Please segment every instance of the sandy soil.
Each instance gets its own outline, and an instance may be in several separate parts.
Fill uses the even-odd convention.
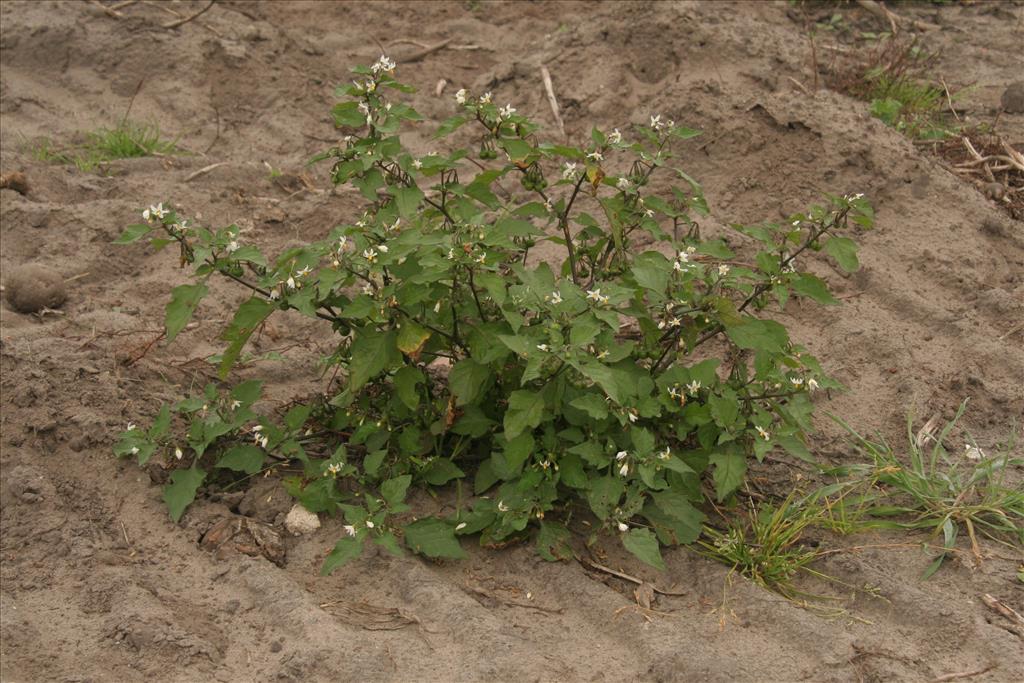
[[[1024,607],[1024,586],[1012,579],[1021,554],[991,543],[979,568],[954,560],[927,583],[918,579],[929,558],[907,535],[822,539],[831,546],[909,543],[833,554],[816,568],[845,582],[805,586],[836,597],[839,616],[823,616],[761,590],[684,548],[666,553],[667,573],[646,569],[609,544],[604,563],[687,595],[659,598],[646,616],[635,607],[632,584],[574,563],[545,564],[530,547],[471,551],[468,561],[436,565],[414,557],[366,556],[325,579],[315,572],[341,531],[335,519],[310,536],[287,539],[284,566],[241,555],[214,556],[197,541],[216,520],[238,513],[279,526],[290,502],[275,478],[261,480],[241,498],[211,496],[196,503],[178,526],[169,521],[150,473],[111,456],[112,434],[208,378],[205,357],[220,350],[217,334],[241,293],[221,284],[201,308],[201,324],[127,366],[159,332],[170,285],[186,281],[168,255],[109,245],[140,207],[167,198],[217,225],[236,222],[268,252],[321,236],[357,205],[351,192],[331,190],[324,166],[305,169],[305,162],[334,138],[328,110],[349,66],[377,58],[375,38],[479,45],[479,51],[446,48],[405,66],[416,45],[394,46],[403,79],[422,88],[413,103],[428,119],[412,140],[425,153],[434,124],[453,113],[452,93],[460,87],[487,89],[553,128],[539,74],[541,63],[551,70],[570,136],[641,121],[656,111],[706,132],[678,150],[687,170],[704,183],[715,215],[702,225],[706,235],[724,234],[728,222],[772,219],[803,208],[825,192],[865,192],[877,207],[877,230],[863,236],[862,271],[852,277],[821,267],[845,306],[790,308],[786,321],[850,391],[820,398],[819,457],[835,464],[855,457],[825,412],[899,442],[908,410],[947,417],[970,395],[966,426],[989,447],[1024,413],[1024,225],[869,114],[866,105],[824,89],[809,96],[811,58],[800,12],[787,3],[497,4],[244,3],[223,1],[180,29],[161,28],[175,17],[149,2],[128,7],[118,19],[87,3],[4,2],[0,7],[2,171],[24,171],[30,191],[0,190],[1,267],[41,262],[74,279],[61,313],[37,317],[2,309],[2,469],[0,625],[3,681],[521,680],[526,681],[920,681],[987,668],[969,681],[1020,681],[1024,668],[1023,642],[978,600],[985,592]],[[1024,75],[1024,7],[1019,3],[968,2],[950,7],[900,3],[898,12],[932,26],[923,39],[944,52],[936,67],[951,87],[976,84],[964,105],[975,120],[991,120],[1005,86]],[[81,132],[117,124],[142,80],[130,116],[157,122],[194,155],[113,162],[94,174],[36,161],[29,150],[40,135],[65,143]],[[299,318],[278,320],[257,350],[283,350],[289,361],[244,367],[237,376],[267,378],[281,403],[320,388],[315,361],[328,332]],[[1024,115],[1002,115],[999,129],[1015,143],[1024,142]],[[884,28],[872,16],[848,4],[839,10],[862,31]],[[791,486],[802,470],[776,465],[761,476]],[[321,191],[293,194],[294,175],[302,173]],[[164,6],[184,15],[206,3],[176,2]],[[188,175],[217,161],[225,164],[190,182]],[[450,81],[443,98],[432,95],[439,78]],[[272,181],[263,161],[287,174]],[[821,5],[809,15],[828,17],[833,8]]]

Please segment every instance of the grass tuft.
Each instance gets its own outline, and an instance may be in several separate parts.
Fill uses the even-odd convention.
[[[163,137],[158,126],[127,121],[114,128],[102,128],[88,134],[84,144],[66,149],[56,148],[51,140],[45,139],[38,142],[33,150],[33,154],[36,159],[47,162],[73,165],[81,171],[90,172],[103,163],[119,159],[176,154],[180,152],[176,140],[168,140]]]

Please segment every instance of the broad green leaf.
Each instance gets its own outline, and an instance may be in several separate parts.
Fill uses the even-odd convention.
[[[163,404],[148,433],[149,439],[154,440],[158,440],[166,434],[170,426],[171,421],[170,406],[167,404]]]
[[[791,282],[791,286],[794,292],[806,296],[819,303],[829,305],[839,303],[829,291],[825,282],[813,275],[804,273],[797,276]]]
[[[250,405],[260,398],[262,383],[260,380],[248,380],[237,385],[231,390],[231,394],[232,399],[239,401],[243,407]]]
[[[587,496],[588,501],[593,512],[599,519],[604,520],[608,518],[612,510],[618,503],[624,490],[624,484],[620,478],[609,475],[592,480]]]
[[[166,329],[167,342],[170,343],[190,321],[197,305],[208,292],[206,285],[202,283],[191,285],[183,285],[176,287],[172,290],[172,298],[166,307],[165,325]]]
[[[424,197],[423,192],[414,185],[409,187],[394,187],[389,190],[394,197],[396,206],[400,216],[404,219],[408,219],[416,215],[418,211],[420,203]]]
[[[716,489],[716,496],[719,503],[740,486],[742,482],[747,469],[746,457],[740,453],[713,453],[709,458],[709,463],[715,465],[713,476]]]
[[[512,392],[509,398],[509,407],[504,416],[504,427],[506,439],[513,439],[524,431],[538,426],[543,418],[544,406],[544,399],[540,393],[524,390]]]
[[[465,476],[464,472],[450,460],[445,458],[439,458],[430,462],[421,473],[423,480],[432,485],[436,486],[440,486],[452,480]]]
[[[401,355],[396,344],[396,332],[392,330],[381,332],[371,328],[362,328],[357,331],[351,349],[351,360],[349,364],[349,390],[354,391],[359,390],[369,381],[391,366],[401,362]]]
[[[660,570],[665,570],[666,566],[660,552],[658,539],[649,529],[632,528],[622,536],[623,546],[640,560],[653,567]]]
[[[538,553],[544,560],[553,562],[563,560],[573,559],[573,552],[569,542],[571,538],[570,532],[561,524],[542,521],[537,536],[537,547]]]
[[[224,453],[218,461],[215,467],[251,474],[255,474],[261,470],[265,457],[265,452],[257,446],[249,444],[242,444],[233,447]]]
[[[456,115],[445,120],[437,130],[434,137],[438,138],[446,136],[450,134],[463,125],[468,119],[462,115]]]
[[[171,519],[177,524],[185,510],[194,500],[198,489],[206,477],[206,472],[197,468],[175,470],[171,475],[170,483],[165,486],[163,492],[163,499],[167,505]]]
[[[407,490],[412,480],[412,476],[407,474],[384,481],[380,487],[381,496],[389,505],[393,506],[404,502]]]
[[[780,353],[783,351],[788,341],[788,335],[785,328],[780,324],[774,321],[757,319],[750,317],[743,317],[743,324],[726,326],[726,335],[740,348]]]
[[[456,538],[453,526],[447,522],[436,518],[431,517],[419,520],[404,527],[406,545],[415,552],[433,558],[460,559],[467,556]]]
[[[794,435],[774,437],[774,441],[780,445],[788,452],[792,455],[800,459],[813,464],[817,464],[817,462],[804,443],[804,442]]]
[[[518,162],[523,161],[536,151],[529,143],[522,140],[514,138],[501,139],[499,144],[504,148],[513,162]]]
[[[400,325],[397,336],[397,346],[399,350],[415,362],[418,361],[424,347],[431,335],[431,331],[411,320],[404,320]]]
[[[364,544],[364,540],[356,537],[345,537],[338,541],[332,551],[328,554],[320,570],[320,574],[325,576],[330,574],[335,570],[347,563],[359,557],[362,553]]]
[[[451,430],[456,434],[468,436],[475,438],[481,437],[497,424],[497,423],[486,415],[481,408],[475,405],[471,405],[466,407],[464,414],[456,421]]]
[[[228,348],[224,351],[219,370],[220,377],[225,378],[240,354],[243,347],[256,329],[276,308],[274,303],[258,297],[252,297],[239,307],[231,323],[222,335],[223,340],[230,342]]]
[[[659,293],[665,292],[672,267],[668,259],[658,252],[645,252],[636,257],[631,270],[638,284],[646,289]]]
[[[336,126],[343,127],[361,127],[365,125],[367,116],[358,109],[359,103],[355,101],[350,101],[337,104],[332,110],[332,113]]]
[[[391,555],[395,557],[404,557],[404,552],[400,545],[398,540],[394,534],[390,532],[384,532],[379,536],[373,537],[374,543],[385,549]]]
[[[145,224],[136,224],[128,227],[114,242],[114,244],[121,245],[128,244],[136,241],[146,235],[152,230],[153,226]]]
[[[416,388],[420,384],[424,382],[423,373],[417,368],[410,366],[404,366],[397,371],[393,377],[393,382],[397,396],[402,403],[411,410],[417,410],[420,400],[420,395]]]
[[[860,266],[857,254],[858,248],[856,243],[852,239],[841,237],[832,237],[825,243],[824,248],[825,252],[832,256],[843,270],[849,273],[857,271]]]
[[[608,415],[608,405],[606,399],[594,393],[588,393],[577,398],[570,402],[570,406],[584,411],[593,418],[599,420],[606,418]]]
[[[673,520],[672,530],[678,543],[683,544],[693,543],[701,534],[701,524],[705,518],[704,514],[692,505],[685,495],[676,491],[669,490],[652,493],[652,497],[656,506]]]
[[[456,405],[460,406],[476,402],[490,387],[493,382],[493,373],[490,368],[471,359],[464,359],[457,362],[451,369],[449,376],[449,387],[456,399]]]

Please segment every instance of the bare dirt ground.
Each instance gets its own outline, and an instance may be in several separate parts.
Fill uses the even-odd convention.
[[[772,219],[800,210],[824,193],[864,192],[877,207],[877,229],[861,238],[863,270],[851,278],[821,267],[844,306],[790,308],[785,322],[850,391],[819,398],[821,430],[814,449],[825,462],[849,462],[856,456],[825,412],[900,443],[907,411],[950,418],[961,400],[972,398],[965,424],[984,447],[1005,436],[1024,411],[1024,226],[908,140],[868,115],[867,105],[823,89],[812,94],[810,49],[799,8],[786,3],[247,3],[223,1],[175,30],[160,27],[206,2],[138,3],[114,18],[90,3],[4,2],[0,7],[2,171],[24,171],[29,191],[0,190],[1,267],[39,261],[74,279],[61,312],[38,317],[2,308],[2,526],[0,612],[2,681],[200,681],[341,680],[382,681],[929,681],[948,674],[972,673],[971,681],[1015,681],[1024,677],[1024,643],[978,600],[986,592],[1021,610],[1024,586],[1013,578],[1023,558],[1012,549],[986,542],[981,566],[954,559],[928,582],[918,579],[929,558],[912,535],[823,538],[830,547],[901,544],[832,554],[816,568],[844,582],[806,585],[835,597],[836,616],[809,611],[750,584],[685,548],[667,552],[668,572],[658,575],[607,544],[605,564],[687,594],[657,597],[654,613],[637,610],[632,584],[574,563],[545,564],[530,547],[471,550],[467,561],[436,565],[415,557],[367,556],[322,579],[317,567],[341,532],[335,519],[310,536],[288,539],[283,567],[258,557],[213,555],[196,542],[214,521],[237,512],[278,526],[291,503],[275,478],[262,479],[243,497],[204,497],[174,526],[149,473],[111,456],[113,434],[210,377],[206,357],[221,350],[217,336],[241,294],[223,285],[202,306],[199,325],[127,366],[159,333],[170,286],[187,281],[168,255],[109,244],[146,204],[169,199],[216,226],[236,222],[267,252],[321,236],[357,206],[351,193],[331,190],[325,167],[304,168],[307,160],[335,139],[328,110],[349,66],[370,63],[393,39],[452,44],[410,64],[417,45],[390,46],[403,80],[420,87],[412,102],[427,119],[412,140],[425,153],[435,124],[453,113],[452,93],[460,87],[488,90],[554,129],[538,68],[550,68],[570,136],[640,122],[656,111],[705,132],[678,150],[684,167],[704,184],[715,216],[702,224],[706,235],[724,234],[728,222]],[[1004,88],[1024,75],[1024,5],[1010,2],[965,2],[946,6],[900,2],[895,11],[927,26],[922,39],[943,53],[935,68],[952,87],[976,84],[963,103],[972,119],[992,121]],[[30,150],[41,135],[62,143],[123,117],[142,79],[130,117],[159,123],[193,155],[118,161],[92,173],[37,161]],[[268,380],[281,403],[320,389],[316,360],[329,332],[301,319],[279,319],[256,350],[281,350],[290,361],[259,363],[237,373]],[[837,9],[859,30],[883,30],[881,21],[851,3]],[[1024,114],[1002,114],[999,129],[1014,143],[1024,142]],[[791,487],[802,470],[776,465],[762,476]],[[308,173],[315,191],[294,193],[295,174]],[[828,19],[834,6],[810,6],[808,17]],[[217,161],[225,164],[190,182],[188,175]],[[443,97],[433,96],[440,77],[450,82]],[[264,161],[286,174],[271,180]]]

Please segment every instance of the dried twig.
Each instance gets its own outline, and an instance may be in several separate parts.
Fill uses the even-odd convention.
[[[948,106],[949,110],[953,114],[957,121],[962,121],[952,102],[950,91],[947,85],[942,77],[940,77],[940,82],[942,85],[945,93]]]
[[[882,4],[873,0],[857,0],[857,4],[868,12],[889,23],[893,35],[898,33],[901,21],[899,17],[890,11]]]
[[[982,157],[975,148],[967,136],[962,136],[962,141],[969,154],[977,161],[980,161],[986,176],[990,182],[995,182],[995,178],[991,170],[987,165]]]
[[[183,182],[189,182],[200,176],[210,172],[215,169],[228,163],[230,163],[225,161],[226,162],[219,162],[205,166],[192,173],[185,178]]]
[[[552,80],[548,69],[542,65],[541,72],[543,82],[550,107],[561,134],[564,138],[566,134],[564,124],[559,111],[559,107],[553,89]]]
[[[638,578],[582,558],[576,555],[576,560],[585,566],[611,575],[616,577],[633,583],[637,585],[642,586],[647,583]],[[686,592],[665,591],[649,584],[655,593],[668,596],[681,596],[686,595]]]
[[[162,25],[162,28],[167,29],[174,29],[197,18],[209,10],[215,4],[216,0],[211,0],[204,8],[190,15],[183,17],[182,18]]]
[[[104,13],[113,18],[119,19],[125,16],[112,7],[109,7],[105,5],[98,0],[89,0],[90,4],[91,4],[101,9]]]
[[[983,668],[975,671],[967,672],[952,673],[943,675],[931,680],[931,683],[941,683],[947,681],[962,679],[977,676],[987,672],[995,668],[995,665],[991,664]]]
[[[428,56],[446,47],[452,40],[450,37],[432,46],[425,47],[425,48],[406,57],[396,59],[401,63],[413,63],[419,61]]]
[[[435,96],[440,97],[443,93],[448,83],[447,79],[441,78],[437,83],[435,87]]]
[[[983,594],[981,597],[982,602],[988,607],[1008,620],[1011,624],[1002,626],[1006,629],[1024,640],[1024,617],[1001,601],[989,594]]]

